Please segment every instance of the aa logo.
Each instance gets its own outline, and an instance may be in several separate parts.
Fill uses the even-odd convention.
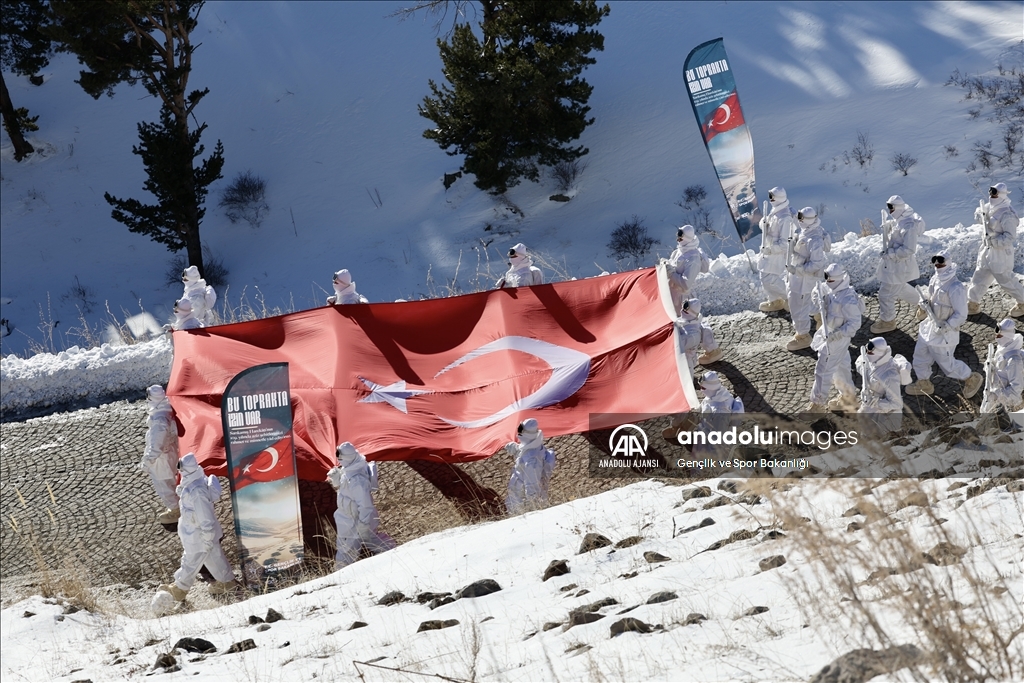
[[[643,429],[633,424],[625,424],[617,427],[613,430],[609,439],[609,445],[612,457],[645,457],[649,439]]]

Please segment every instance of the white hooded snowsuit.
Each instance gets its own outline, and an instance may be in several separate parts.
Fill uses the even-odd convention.
[[[965,380],[972,374],[968,364],[954,358],[954,351],[959,341],[959,328],[967,319],[967,295],[965,285],[956,278],[957,264],[947,259],[945,267],[937,268],[929,283],[927,294],[939,325],[927,317],[920,323],[912,361],[913,369],[919,381],[930,379],[933,365],[937,364],[945,375],[954,379]]]
[[[901,391],[902,386],[899,367],[893,359],[891,346],[878,344],[879,337],[871,340],[876,343],[874,350],[859,357],[856,362],[857,371],[862,377],[863,387],[860,398],[859,413],[865,417],[872,433],[884,437],[888,432],[899,431],[902,425],[902,412],[904,403]]]
[[[857,390],[852,381],[850,349],[851,340],[861,326],[861,314],[859,298],[850,285],[849,276],[841,266],[831,265],[827,272],[835,274],[834,282],[823,282],[811,293],[814,306],[824,310],[822,324],[815,333],[811,346],[818,354],[810,397],[811,403],[826,405],[833,382],[844,398],[854,402]]]
[[[808,335],[811,327],[812,301],[812,292],[821,281],[826,264],[824,247],[825,241],[824,231],[816,215],[797,222],[800,228],[793,250],[793,256],[787,288],[791,318],[797,335]]]
[[[368,300],[356,291],[356,285],[347,269],[343,269],[335,272],[332,283],[335,294],[327,297],[327,305],[342,305],[351,304],[368,303]]]
[[[217,300],[217,296],[213,287],[207,285],[206,281],[202,279],[196,266],[190,266],[183,271],[182,279],[184,287],[183,298],[189,300],[192,306],[193,315],[205,326],[211,326],[214,322],[214,308]]]
[[[176,331],[196,329],[204,327],[203,323],[195,317],[191,303],[187,298],[182,298],[175,303],[174,311],[175,319],[170,328]]]
[[[328,472],[327,480],[337,492],[337,508],[334,514],[337,532],[337,543],[335,561],[336,570],[356,562],[364,545],[373,555],[394,548],[396,544],[388,535],[378,532],[379,516],[371,495],[373,484],[370,467],[365,458],[351,443],[346,442],[338,446],[336,451],[339,464]]]
[[[1000,196],[990,200],[983,213],[980,206],[974,217],[985,225],[982,246],[979,252],[976,269],[970,281],[967,294],[969,302],[980,303],[990,285],[995,281],[1014,298],[1017,304],[1024,304],[1024,287],[1013,271],[1015,242],[1017,237],[1020,221],[1012,207],[1009,198],[1002,192]]]
[[[543,284],[543,275],[541,270],[534,265],[524,244],[519,243],[510,249],[509,256],[509,269],[503,277],[497,283],[497,288],[529,286]]]
[[[684,226],[676,233],[686,233],[677,237],[677,245],[667,261],[667,271],[674,310],[679,311],[684,301],[689,298],[697,277],[704,269],[702,264],[708,261],[708,256],[704,253],[699,244],[699,239],[694,232],[691,226]]]
[[[175,489],[177,485],[178,439],[176,423],[173,410],[162,387],[155,385],[147,388],[147,404],[148,414],[144,453],[139,467],[149,475],[158,496],[166,507],[172,510],[179,507],[179,499]]]
[[[220,497],[222,490],[218,479],[212,475],[208,477],[197,463],[194,455],[189,453],[180,460],[178,466],[182,481],[176,489],[180,502],[181,515],[177,530],[183,549],[180,568],[174,573],[174,584],[187,593],[204,564],[218,582],[234,582],[233,570],[220,544],[223,533],[214,509],[214,504]]]
[[[993,355],[993,362],[988,374],[981,412],[995,412],[1000,405],[1010,412],[1014,412],[1022,409],[1022,393],[1024,393],[1024,338],[1021,334],[1013,332],[1013,320],[1005,320],[1000,326],[1000,331],[995,341],[996,345]]]
[[[680,343],[688,364],[691,378],[697,362],[698,355],[701,348],[706,352],[711,352],[719,348],[718,344],[711,329],[701,318],[699,300],[692,299],[689,308],[681,310],[679,317],[674,321],[679,333]]]
[[[879,303],[879,319],[885,321],[893,321],[896,316],[896,301],[901,300],[913,307],[920,301],[917,291],[907,283],[920,277],[920,272],[916,257],[918,237],[917,223],[920,219],[911,207],[905,204],[895,204],[888,228],[882,227],[889,230],[888,248],[883,251],[876,272],[879,283],[878,299]]]
[[[506,450],[514,459],[506,500],[506,507],[510,515],[547,507],[550,481],[556,461],[556,452],[545,447],[543,435],[535,419],[527,419],[520,425],[521,430],[517,438],[518,442],[511,442],[505,446]]]
[[[758,266],[760,280],[768,301],[784,300],[788,298],[786,281],[787,277],[786,264],[789,238],[797,232],[796,212],[792,209],[784,194],[780,200],[778,193],[771,204],[772,208],[768,215],[762,219],[760,226],[762,230],[762,243]]]
[[[700,387],[705,394],[700,403],[700,419],[697,430],[706,434],[713,431],[723,431],[729,428],[732,423],[730,417],[734,414],[740,414],[744,412],[742,401],[732,395],[727,388],[723,386],[717,372],[710,371],[705,373],[700,382]],[[694,454],[715,452],[720,446],[697,442],[691,449]]]

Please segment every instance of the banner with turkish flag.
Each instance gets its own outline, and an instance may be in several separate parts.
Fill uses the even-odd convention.
[[[740,105],[734,74],[724,48],[724,41],[720,38],[702,44],[692,50],[685,60],[683,69],[690,101],[703,139],[721,185],[732,218],[742,243],[760,233],[759,223],[763,212],[756,199],[752,138]]]
[[[293,444],[293,423],[288,362],[272,362],[242,369],[228,381],[218,402],[225,461],[222,466],[229,478],[236,535],[241,549],[243,574],[247,580],[258,580],[265,572],[285,569],[301,562],[304,554],[298,485]],[[207,473],[217,472],[200,450],[194,450]]]
[[[489,457],[514,438],[519,421],[534,416],[548,437],[592,430],[591,414],[666,414],[686,411],[697,404],[693,383],[681,348],[664,267],[660,267],[574,281],[498,290],[424,301],[328,306],[265,319],[173,333],[174,360],[167,394],[184,429],[180,448],[194,452],[208,472],[225,474],[224,440],[220,406],[227,385],[241,370],[265,363],[288,363],[297,473],[300,479],[323,481],[335,461],[336,444],[349,440],[370,460],[430,459],[456,463]]]

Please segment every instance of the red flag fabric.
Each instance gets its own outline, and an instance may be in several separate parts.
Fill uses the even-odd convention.
[[[489,457],[514,438],[519,421],[534,416],[548,437],[608,426],[591,422],[591,413],[669,413],[685,411],[697,404],[693,386],[678,340],[663,267],[575,281],[492,291],[425,301],[329,306],[266,319],[173,333],[174,359],[167,393],[185,432],[180,438],[182,452],[193,451],[208,473],[226,474],[220,406],[222,392],[234,376],[244,369],[269,362],[289,362],[295,451],[299,479],[322,480],[335,462],[335,445],[349,440],[370,460],[440,459],[452,463]]]
[[[737,93],[733,92],[710,114],[706,117],[704,124],[705,142],[710,140],[716,135],[737,128],[745,123],[739,102]]]
[[[292,452],[292,438],[290,434],[272,446],[244,458],[236,466],[232,480],[236,490],[253,483],[260,482],[272,482],[294,475]]]

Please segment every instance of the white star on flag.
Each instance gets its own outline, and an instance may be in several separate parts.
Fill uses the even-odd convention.
[[[375,383],[360,376],[359,378],[370,391],[368,395],[357,402],[364,403],[374,403],[385,402],[406,414],[408,413],[406,404],[406,400],[417,395],[434,393],[426,390],[407,389],[405,380],[399,380],[389,385],[385,386]]]

